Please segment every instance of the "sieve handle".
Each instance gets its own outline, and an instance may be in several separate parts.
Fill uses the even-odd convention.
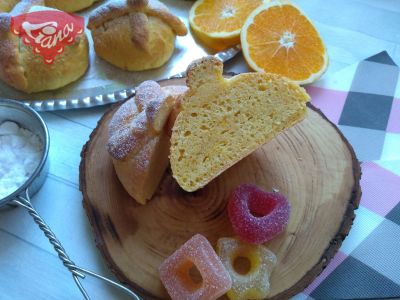
[[[85,278],[85,274],[104,281],[109,284],[114,286],[122,290],[132,297],[137,300],[141,300],[137,295],[122,285],[116,282],[88,270],[76,266],[74,262],[70,259],[60,242],[50,228],[37,212],[33,206],[30,199],[28,188],[25,192],[24,197],[20,195],[11,202],[16,205],[21,206],[28,210],[29,215],[30,214],[53,246],[63,264],[71,273],[75,282],[83,296],[85,300],[90,300],[89,296],[82,284],[80,280]]]

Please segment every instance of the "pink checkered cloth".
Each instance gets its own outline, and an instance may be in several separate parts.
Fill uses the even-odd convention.
[[[328,118],[337,125],[355,149],[358,158],[362,163],[362,177],[361,181],[362,195],[360,206],[356,213],[356,217],[350,233],[334,258],[318,278],[305,290],[293,299],[379,299],[400,297],[400,91],[399,68],[386,52],[381,52],[353,66],[349,67],[306,88],[312,98],[312,103],[323,111]]]

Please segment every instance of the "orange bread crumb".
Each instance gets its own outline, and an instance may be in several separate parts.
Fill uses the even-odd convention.
[[[284,130],[292,126],[304,118],[306,113],[306,103],[310,98],[303,88],[287,79],[278,75],[263,73],[245,73],[226,79],[222,76],[223,66],[221,62],[213,57],[206,57],[191,64],[187,71],[187,83],[189,90],[185,93],[182,105],[182,110],[179,114],[174,125],[171,140],[170,162],[173,176],[184,190],[191,192],[203,187],[214,178]]]

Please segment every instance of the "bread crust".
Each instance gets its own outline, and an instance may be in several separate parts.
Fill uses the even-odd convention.
[[[125,102],[114,114],[109,124],[108,151],[112,159],[115,171],[121,183],[130,196],[140,203],[145,204],[153,195],[169,163],[168,159],[170,143],[170,125],[174,120],[169,119],[171,112],[179,101],[182,93],[186,91],[186,87],[173,87],[161,88],[155,81],[144,81],[137,89],[136,97]]]
[[[20,54],[18,50],[20,45],[20,38],[10,33],[11,21],[12,17],[28,12],[31,7],[35,5],[44,5],[44,0],[26,0],[20,2],[8,13],[0,13],[0,79],[12,86],[23,91],[27,91],[28,84],[24,69],[22,65]]]
[[[138,71],[157,68],[166,63],[172,55],[174,50],[175,36],[187,34],[187,30],[184,24],[175,16],[171,13],[165,5],[155,0],[132,0],[128,1],[124,0],[110,2],[93,12],[89,19],[88,27],[91,31],[94,43],[95,51],[100,57],[119,68],[131,71]]]
[[[91,30],[95,29],[101,26],[105,23],[113,19],[132,13],[136,13],[138,12],[146,14],[148,16],[152,16],[160,19],[170,26],[175,34],[179,36],[183,36],[187,34],[187,27],[181,22],[179,18],[172,14],[166,6],[157,0],[121,0],[117,0],[100,7],[90,15],[87,27]]]
[[[149,17],[145,27],[135,27],[133,35],[131,22],[133,18],[132,14],[138,15],[135,12],[129,15],[125,15],[107,22],[103,26],[91,31],[95,50],[97,55],[118,68],[131,71],[139,71],[157,68],[166,63],[173,53],[174,49],[175,36],[170,27],[157,18]],[[138,36],[137,30],[141,31],[143,35]]]
[[[66,46],[63,53],[57,56],[53,64],[49,65],[45,64],[42,57],[34,53],[30,47],[25,45],[19,37],[10,32],[11,20],[12,17],[29,12],[32,6],[44,6],[44,0],[26,0],[17,4],[10,13],[4,13],[0,14],[0,79],[13,87],[26,93],[30,93],[56,89],[64,86],[80,78],[85,72],[88,66],[89,60],[89,51],[87,38],[84,33],[77,38],[77,42],[71,46]]]

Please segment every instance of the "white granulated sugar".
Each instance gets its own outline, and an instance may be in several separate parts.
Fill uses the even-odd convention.
[[[40,162],[43,146],[43,145],[39,137],[30,131],[20,127],[14,122],[7,121],[0,124],[0,199],[4,198],[12,193],[22,186],[31,175]]]

